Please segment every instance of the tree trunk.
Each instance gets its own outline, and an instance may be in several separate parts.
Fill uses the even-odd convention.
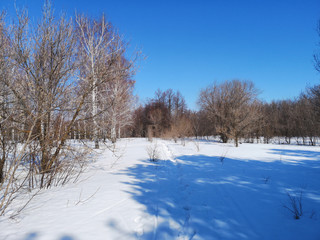
[[[227,143],[228,142],[228,138],[225,134],[221,133],[220,136],[221,139],[223,143]]]
[[[95,77],[94,78],[92,93],[92,108],[93,126],[93,138],[95,145],[95,149],[99,149],[98,132],[98,128],[96,119],[97,111],[96,94],[96,88],[95,86],[97,81]]]
[[[116,119],[114,115],[115,115],[113,111],[113,113],[111,121],[111,139],[112,143],[115,143],[117,138],[116,131]]]
[[[2,183],[4,179],[4,170],[3,172],[4,168],[5,156],[5,154],[3,150],[3,155],[1,159],[0,160],[0,183]]]
[[[12,137],[12,142],[15,142],[15,131],[13,127],[12,129],[12,133],[11,131]]]
[[[81,140],[81,136],[80,123],[78,121],[78,139]]]
[[[115,126],[112,126],[111,131],[111,139],[112,143],[115,143],[116,141],[116,131]]]

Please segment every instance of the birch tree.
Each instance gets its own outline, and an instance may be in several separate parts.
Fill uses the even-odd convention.
[[[133,92],[134,82],[130,78],[132,74],[132,68],[129,62],[120,55],[118,61],[115,66],[115,73],[113,79],[106,84],[107,91],[105,91],[106,95],[105,95],[107,107],[104,122],[109,124],[109,128],[110,134],[110,138],[113,143],[116,142],[117,134],[120,139],[121,135],[121,129],[125,127],[130,125],[132,120],[132,111],[135,98],[134,99]]]
[[[98,91],[100,86],[109,81],[111,81],[114,76],[113,69],[113,65],[115,65],[118,56],[123,48],[120,37],[113,28],[110,22],[107,22],[104,15],[98,20],[88,18],[82,15],[76,15],[77,34],[79,41],[79,55],[82,68],[80,71],[80,77],[83,82],[91,86],[91,99],[90,103],[91,107],[91,116],[93,123],[93,139],[95,144],[95,148],[99,148],[99,143],[97,115],[101,112],[98,108]]]

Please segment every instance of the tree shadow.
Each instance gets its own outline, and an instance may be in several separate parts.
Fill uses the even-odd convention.
[[[24,239],[25,240],[34,240],[38,239],[39,235],[37,232],[31,232],[33,233],[29,233]]]
[[[320,162],[318,161],[316,161],[320,159],[320,152],[318,151],[303,150],[295,149],[269,149],[272,151],[271,153],[279,155],[289,156],[292,157],[299,157],[303,158],[307,160],[315,160],[318,166],[320,167]],[[302,164],[306,162],[301,162]]]
[[[76,239],[68,235],[64,235],[66,236],[62,236],[62,237],[58,239],[61,240],[72,240]]]
[[[23,240],[33,240],[42,239],[39,233],[35,232],[33,232],[28,234],[27,235],[24,239],[23,237]],[[76,239],[71,236],[67,235],[63,235],[63,236],[58,238],[58,240],[73,240]]]
[[[313,238],[316,233],[320,237],[320,232],[313,223],[307,225],[296,225],[294,231],[291,227],[292,216],[283,207],[287,200],[287,191],[295,191],[302,188],[309,193],[320,196],[319,182],[320,171],[309,166],[311,160],[306,164],[287,164],[280,161],[269,162],[255,161],[244,161],[226,158],[221,162],[219,157],[211,157],[203,155],[186,155],[177,157],[178,161],[163,160],[153,164],[146,160],[142,163],[129,168],[118,174],[128,175],[135,180],[124,183],[131,186],[132,191],[128,192],[134,200],[145,207],[145,213],[142,217],[145,230],[125,234],[141,239],[284,239],[300,239],[302,235]],[[306,214],[311,211],[310,207],[318,206],[316,211],[320,211],[316,198],[305,197],[304,201]],[[117,226],[118,232],[125,231],[113,220],[106,224],[110,227]],[[316,179],[310,183],[310,179]]]

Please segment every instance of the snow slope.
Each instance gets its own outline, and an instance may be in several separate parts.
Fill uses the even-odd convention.
[[[146,148],[151,144],[144,139],[123,139],[117,145],[121,158],[116,157],[108,150],[102,151],[81,177],[80,181],[40,192],[20,215],[12,220],[8,216],[0,217],[0,239],[38,240],[43,239],[67,240],[104,239],[253,239],[320,239],[320,147],[253,144],[242,144],[237,148],[230,144],[204,141],[199,142],[200,151],[198,152],[195,142],[187,142],[186,146],[168,141],[156,140],[161,160],[155,163],[149,162]],[[290,212],[282,206],[290,206],[287,193],[293,195],[302,191],[303,215],[300,220],[295,220]]]

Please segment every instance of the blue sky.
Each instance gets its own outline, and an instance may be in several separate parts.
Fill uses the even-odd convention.
[[[253,81],[261,91],[260,98],[267,101],[297,97],[308,85],[320,84],[320,74],[314,70],[312,54],[319,49],[320,38],[316,31],[317,22],[320,18],[320,0],[192,0],[186,0],[182,1],[172,0],[153,1],[149,0],[103,0],[54,0],[54,5],[56,12],[64,11],[73,16],[75,10],[93,17],[98,16],[104,12],[109,19],[130,42],[131,49],[140,48],[148,58],[141,62],[139,71],[135,77],[136,83],[136,92],[142,102],[151,97],[158,88],[179,90],[186,99],[188,105],[192,110],[197,108],[196,102],[201,89],[216,81],[220,82],[225,80],[240,79]],[[18,6],[27,5],[31,16],[39,16],[43,0],[15,0]],[[0,0],[0,7],[7,9],[10,15],[13,8],[14,0]]]

